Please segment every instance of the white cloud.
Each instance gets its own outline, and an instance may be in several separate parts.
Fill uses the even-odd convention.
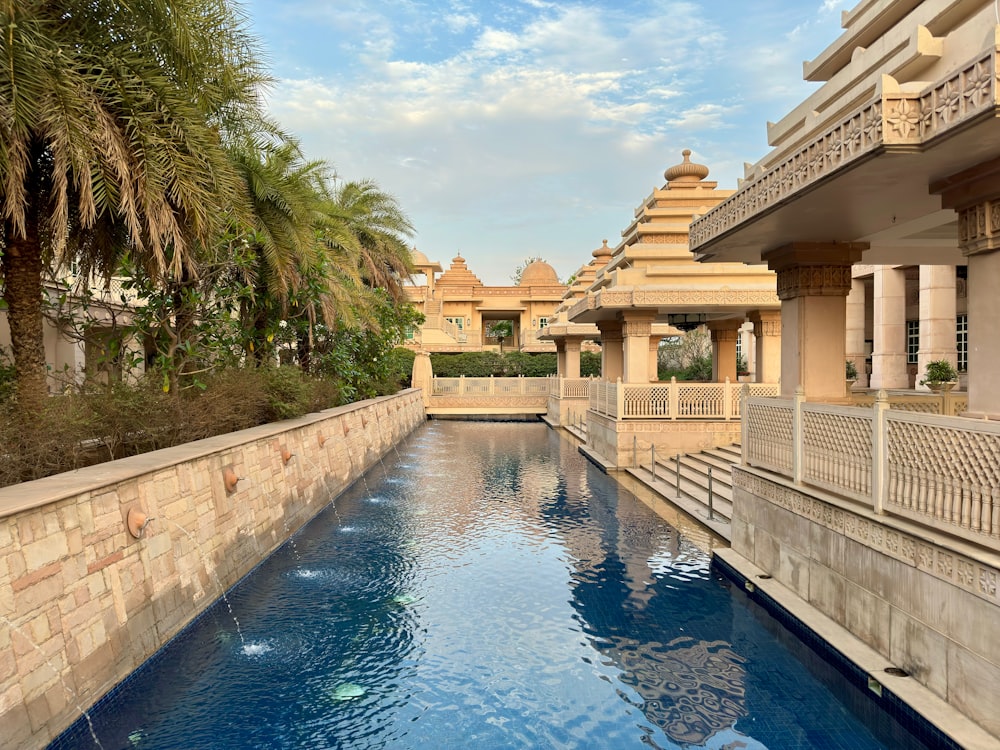
[[[460,34],[472,28],[477,28],[479,25],[479,20],[475,15],[464,13],[453,13],[445,16],[444,19],[445,24],[452,33]]]
[[[418,228],[417,246],[444,263],[459,250],[466,252],[472,270],[487,282],[504,283],[518,258],[541,254],[565,277],[585,261],[604,236],[613,244],[665,168],[680,161],[680,149],[692,147],[725,185],[742,173],[742,162],[763,155],[766,119],[778,119],[784,111],[757,112],[762,102],[772,107],[795,100],[800,54],[808,39],[785,43],[792,20],[775,13],[765,28],[749,11],[739,24],[709,19],[705,6],[669,0],[655,0],[639,24],[632,11],[611,4],[522,1],[481,14],[463,2],[442,3],[433,18],[412,3],[398,3],[400,20],[379,15],[363,0],[347,0],[349,11],[330,3],[312,17],[332,30],[331,43],[346,63],[328,69],[313,63],[308,72],[283,81],[271,95],[271,108],[283,126],[300,135],[310,158],[328,158],[344,178],[371,178],[398,197]],[[735,125],[751,111],[756,115],[745,128]],[[448,47],[459,34],[467,41],[463,48]],[[779,39],[773,46],[760,46],[761,39]]]

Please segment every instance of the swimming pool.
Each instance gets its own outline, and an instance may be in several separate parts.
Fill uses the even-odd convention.
[[[571,443],[543,425],[433,421],[422,427],[228,594],[240,628],[225,606],[214,606],[96,706],[91,716],[102,747],[152,750],[210,748],[707,748],[712,750],[822,748],[919,748],[926,747],[790,635],[712,566],[710,556],[581,457]],[[87,725],[78,721],[51,748],[94,747]],[[164,525],[176,545],[191,543]]]

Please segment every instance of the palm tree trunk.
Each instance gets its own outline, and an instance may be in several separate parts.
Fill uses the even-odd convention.
[[[43,267],[39,228],[29,212],[24,237],[20,236],[8,220],[4,226],[5,247],[0,258],[0,268],[5,286],[4,297],[8,306],[8,318],[11,336],[11,346],[16,372],[16,389],[19,405],[24,412],[36,413],[40,410],[48,394],[43,331],[42,287]]]

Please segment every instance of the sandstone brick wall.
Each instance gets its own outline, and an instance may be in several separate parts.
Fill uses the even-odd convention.
[[[0,490],[0,743],[5,748],[41,748],[79,716],[78,706],[88,707],[144,661],[180,629],[284,541],[425,418],[419,391],[407,392],[88,468]],[[124,522],[130,508],[139,508],[151,518],[142,539],[132,539]],[[240,478],[235,490],[228,493],[223,478],[228,467]]]

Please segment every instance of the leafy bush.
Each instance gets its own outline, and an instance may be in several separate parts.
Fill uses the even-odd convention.
[[[599,377],[601,374],[602,361],[600,352],[581,352],[580,359],[580,373],[581,377]]]
[[[684,380],[706,382],[712,380],[712,360],[710,356],[707,357],[697,357],[684,369]]]
[[[335,382],[306,375],[296,367],[228,368],[206,375],[203,388],[165,394],[160,373],[152,373],[133,384],[88,381],[74,390],[47,399],[41,413],[26,418],[12,398],[0,403],[0,486],[14,484],[102,462],[243,429],[276,420],[295,417],[340,404],[342,395]]]
[[[435,353],[430,354],[434,375],[441,377],[492,377],[544,377],[555,374],[557,369],[556,355],[552,353],[528,353],[515,351],[502,354],[495,351],[483,351],[481,352],[465,352],[457,354]]]
[[[413,364],[416,355],[414,351],[403,347],[396,347],[388,354],[386,362],[386,384],[392,389],[386,392],[393,392],[410,387]]]

